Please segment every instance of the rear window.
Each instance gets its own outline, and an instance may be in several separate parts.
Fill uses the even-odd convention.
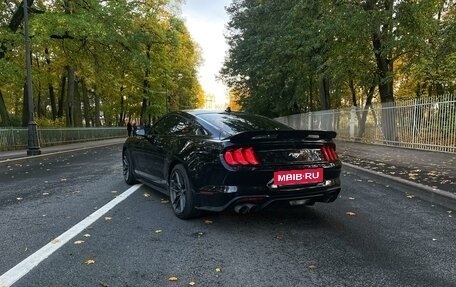
[[[261,116],[252,114],[238,113],[221,113],[211,114],[200,114],[199,117],[207,122],[211,124],[221,131],[221,137],[225,137],[246,131],[267,130],[291,130],[292,128],[273,120],[266,117]]]

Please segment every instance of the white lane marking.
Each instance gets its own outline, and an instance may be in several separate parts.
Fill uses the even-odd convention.
[[[138,184],[131,187],[108,203],[71,228],[31,255],[14,267],[2,275],[0,277],[0,287],[9,287],[29,272],[40,263],[65,244],[72,239],[118,204],[127,198],[143,185],[142,184]]]

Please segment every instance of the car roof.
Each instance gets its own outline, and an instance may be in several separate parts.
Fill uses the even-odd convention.
[[[197,116],[197,115],[206,114],[214,114],[229,113],[223,110],[212,110],[198,109],[194,109],[192,110],[184,110],[180,112],[182,112]],[[234,113],[241,113],[239,112],[231,112]]]

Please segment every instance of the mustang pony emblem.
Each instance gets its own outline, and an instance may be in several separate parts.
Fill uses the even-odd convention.
[[[298,152],[291,152],[287,155],[290,157],[294,157],[293,158],[297,159],[302,156],[305,155],[309,154],[309,150],[305,149],[307,150],[302,150]]]

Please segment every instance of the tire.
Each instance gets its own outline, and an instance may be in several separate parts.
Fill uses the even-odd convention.
[[[198,210],[195,209],[193,191],[188,175],[185,168],[182,164],[177,164],[172,170],[170,174],[168,182],[170,199],[171,205],[174,212],[177,217],[181,219],[187,219],[198,216],[200,214]]]
[[[122,157],[123,171],[123,175],[124,179],[127,184],[132,185],[138,183],[138,182],[135,177],[133,172],[134,168],[131,158],[127,150],[124,150]]]

